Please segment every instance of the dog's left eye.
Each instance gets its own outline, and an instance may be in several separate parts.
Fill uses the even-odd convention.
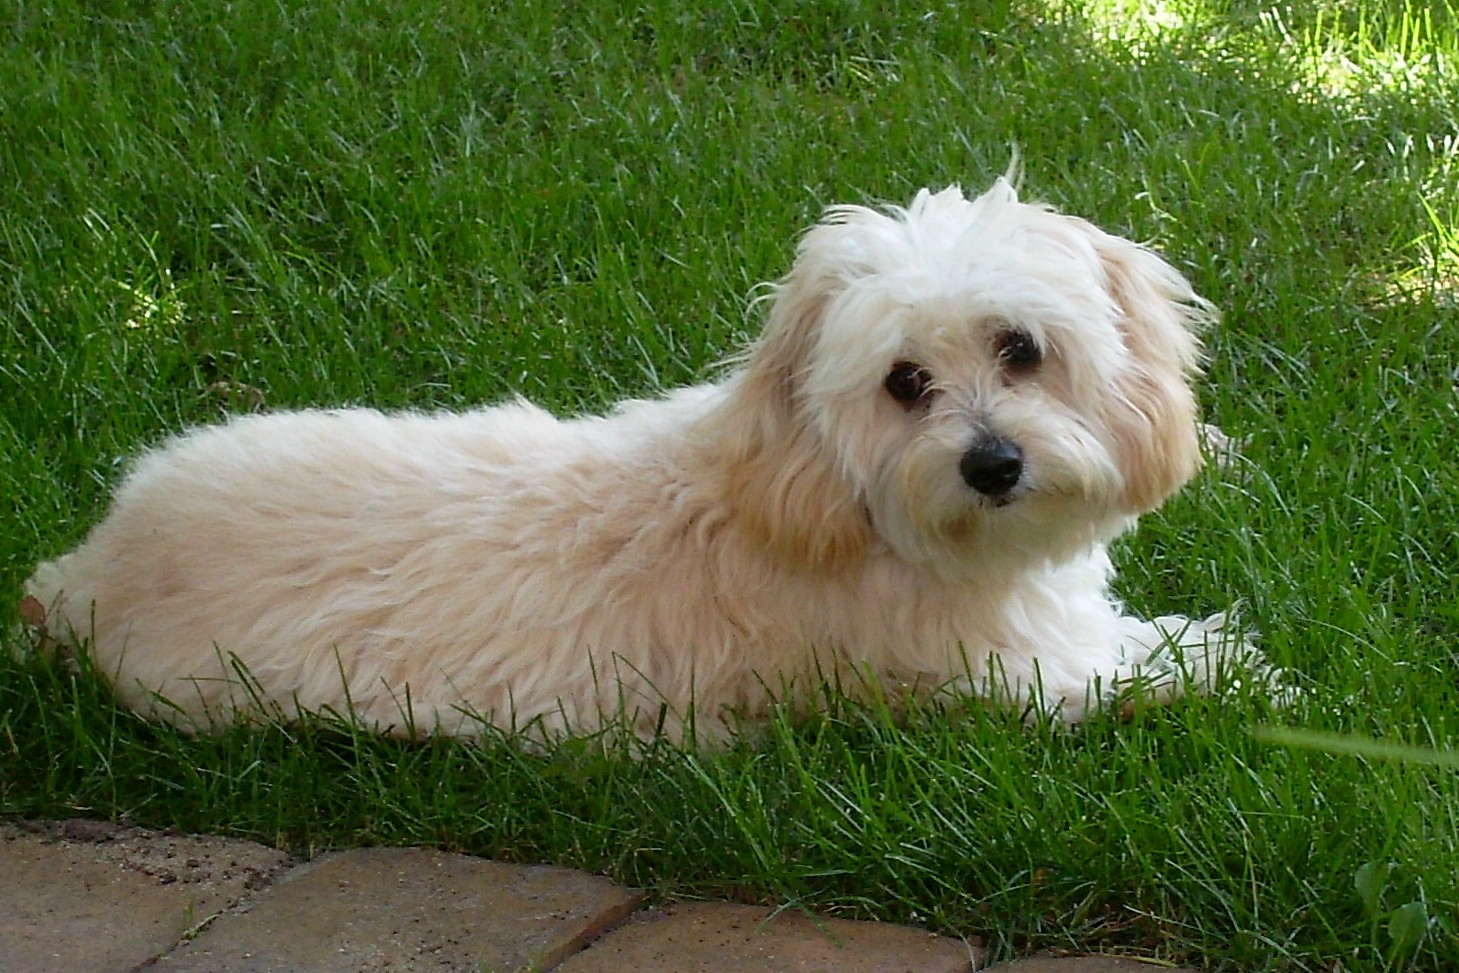
[[[910,409],[924,400],[932,391],[932,375],[926,368],[914,362],[902,361],[895,363],[885,379],[884,386],[889,395],[905,408]]]
[[[1035,370],[1042,363],[1043,353],[1035,339],[1024,330],[1010,329],[998,333],[995,339],[995,351],[1000,362],[1013,374],[1023,374]]]

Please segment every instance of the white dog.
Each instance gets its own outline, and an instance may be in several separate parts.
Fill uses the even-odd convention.
[[[119,489],[111,512],[77,551],[39,568],[29,584],[28,616],[56,642],[83,646],[131,708],[203,730],[255,712],[347,711],[384,732],[478,734],[486,721],[554,734],[592,731],[621,719],[640,734],[683,733],[692,712],[698,740],[712,740],[786,696],[807,704],[822,679],[873,692],[1014,689],[1074,718],[1152,669],[1162,655],[1255,659],[1223,619],[1138,621],[1110,597],[1107,543],[1187,481],[1202,459],[1191,379],[1199,358],[1198,328],[1215,314],[1176,271],[1150,251],[1044,207],[1021,203],[1005,179],[972,201],[956,189],[919,193],[908,209],[835,208],[802,239],[793,271],[774,289],[764,332],[723,381],[624,404],[607,416],[561,421],[524,401],[460,414],[387,414],[361,409],[277,413],[190,432],[142,456]]]

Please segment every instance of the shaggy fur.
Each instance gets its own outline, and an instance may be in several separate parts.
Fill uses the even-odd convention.
[[[1133,619],[1110,597],[1107,543],[1187,481],[1201,462],[1191,377],[1198,363],[1197,331],[1214,313],[1175,270],[1150,251],[1044,207],[1024,204],[1002,179],[981,196],[922,191],[907,209],[835,208],[802,239],[793,271],[773,290],[765,331],[722,381],[622,405],[607,416],[560,420],[523,401],[459,414],[388,414],[362,409],[267,414],[189,432],[139,457],[108,514],[77,551],[39,567],[27,588],[52,640],[89,643],[92,659],[133,709],[204,730],[249,713],[348,710],[384,732],[480,733],[483,720],[552,733],[592,731],[621,716],[640,734],[681,733],[692,709],[700,740],[719,738],[737,717],[762,715],[777,695],[808,701],[821,677],[849,687],[986,692],[993,683],[1038,696],[1071,719],[1150,668],[1167,647],[1251,658],[1251,649],[1214,619]]]

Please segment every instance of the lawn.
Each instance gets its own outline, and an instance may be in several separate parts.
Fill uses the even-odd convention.
[[[201,4],[162,0],[15,2],[5,20],[0,93],[0,632],[11,630],[21,583],[36,561],[62,552],[97,520],[128,455],[172,431],[234,412],[316,405],[459,407],[521,393],[565,414],[705,377],[757,327],[746,300],[787,268],[796,235],[830,202],[906,201],[920,185],[983,187],[1020,153],[1026,193],[1158,247],[1224,310],[1200,393],[1209,417],[1243,444],[1237,463],[1203,475],[1119,546],[1120,591],[1136,612],[1204,614],[1237,602],[1271,658],[1297,673],[1306,694],[1286,711],[1240,695],[1052,732],[976,706],[929,709],[900,719],[832,699],[826,713],[708,756],[658,746],[636,759],[582,745],[534,755],[501,740],[474,746],[386,742],[325,721],[191,740],[118,711],[99,682],[0,654],[0,816],[89,816],[251,837],[305,853],[363,843],[425,844],[506,859],[578,866],[669,896],[715,895],[915,924],[980,941],[999,959],[1046,947],[1145,956],[1220,970],[1459,970],[1459,769],[1443,760],[1459,734],[1459,445],[1459,10],[1450,1],[1012,0],[921,5],[785,0],[431,4],[418,0],[302,0]],[[1298,746],[1270,726],[1340,735]],[[1415,760],[1362,742],[1424,748]]]

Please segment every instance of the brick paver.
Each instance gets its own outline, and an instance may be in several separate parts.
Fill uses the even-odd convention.
[[[237,902],[291,862],[287,855],[249,842],[167,835],[89,821],[26,826],[0,825],[0,966],[0,973],[115,973],[135,968],[173,946],[190,929]]]
[[[720,903],[680,903],[661,909],[644,912],[562,964],[557,973],[874,973],[968,973],[978,960],[970,945],[907,927],[833,919],[813,919],[790,909],[777,914],[766,908]]]
[[[990,967],[985,973],[1196,973],[1191,970],[1171,967],[1161,962],[1098,956],[1082,956],[1078,957],[1035,957]]]
[[[157,962],[159,973],[372,973],[376,971],[491,971],[495,973],[548,970],[598,933],[624,920],[642,900],[642,893],[584,873],[561,868],[515,866],[465,856],[422,850],[378,848],[329,854],[283,878],[241,914],[216,923]]]
[[[541,866],[516,866],[428,850],[368,849],[329,854],[309,864],[251,842],[160,833],[96,822],[0,823],[0,973],[119,973],[138,969],[178,973],[405,973],[413,971],[516,973],[933,973],[970,973],[981,955],[969,944],[904,926],[823,918],[728,903],[682,903],[639,911],[643,894],[577,871]],[[1164,966],[1108,957],[1035,957],[990,968],[994,973],[1189,973]]]

